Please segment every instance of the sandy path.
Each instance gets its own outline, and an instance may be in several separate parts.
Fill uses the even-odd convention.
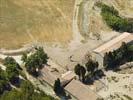
[[[86,35],[90,35],[89,33],[90,27],[89,29],[90,22],[89,24],[90,17],[88,17],[92,15],[92,9],[96,1],[94,0],[84,0],[84,1],[83,5],[84,3],[83,10],[83,23],[81,27],[82,27],[82,33]]]
[[[81,44],[81,40],[84,40],[80,33],[78,26],[78,20],[79,8],[79,4],[83,1],[81,0],[75,0],[75,2],[73,14],[73,25],[72,23],[73,31],[73,40],[69,43],[71,44],[69,44],[71,49],[74,49]]]
[[[31,43],[33,44],[28,44],[21,48],[17,49],[13,50],[15,49],[12,50],[0,49],[0,54],[9,55],[19,55],[24,53],[25,52],[29,52],[33,50],[35,45],[37,45],[37,43]]]

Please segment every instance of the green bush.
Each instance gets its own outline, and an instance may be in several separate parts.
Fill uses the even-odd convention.
[[[30,74],[34,76],[38,76],[38,71],[43,68],[45,64],[47,64],[48,57],[46,53],[44,52],[43,48],[39,47],[40,48],[36,48],[36,49],[35,53],[34,53],[27,57],[27,55],[23,55],[23,57],[22,58],[25,64],[26,69],[28,72]]]
[[[29,81],[23,81],[21,84],[20,88],[17,90],[18,89],[13,89],[10,91],[8,91],[4,92],[4,94],[0,96],[0,100],[56,100],[50,96],[46,95],[45,93],[41,91],[36,89]]]
[[[99,2],[98,6],[101,7],[101,14],[107,25],[113,29],[113,30],[121,32],[128,32],[132,33],[133,31],[133,22],[132,21],[128,21],[128,19],[120,17],[118,11],[116,9],[115,10],[113,6],[111,7],[108,6],[104,4],[100,3]]]
[[[42,91],[33,86],[31,82],[25,79],[26,80],[22,80],[18,82],[19,87],[13,88],[12,85],[16,86],[15,85],[17,84],[13,84],[11,85],[9,84],[15,81],[16,83],[16,78],[19,78],[19,76],[20,74],[25,77],[26,77],[24,73],[23,74],[21,70],[20,70],[21,68],[17,62],[11,57],[6,57],[4,61],[4,65],[6,66],[6,70],[5,71],[1,69],[0,70],[0,100],[56,100],[50,96],[47,95]],[[18,80],[20,79],[17,79]]]
[[[15,84],[19,82],[19,75],[21,70],[22,70],[20,66],[15,60],[14,58],[10,57],[6,57],[4,61],[4,65],[6,66],[6,76],[9,81],[13,84]]]

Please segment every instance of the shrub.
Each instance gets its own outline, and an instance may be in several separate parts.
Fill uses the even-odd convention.
[[[98,3],[100,4],[96,4],[100,7],[101,7],[101,14],[107,25],[113,29],[113,30],[121,32],[128,32],[132,33],[133,31],[133,22],[128,20],[128,19],[120,17],[118,12],[113,6],[111,7],[101,3]]]

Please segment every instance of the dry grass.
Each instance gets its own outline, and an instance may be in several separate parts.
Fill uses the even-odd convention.
[[[58,42],[65,43],[72,39],[72,20],[73,14],[74,0],[0,0],[0,48],[6,47],[5,48],[19,47],[27,43],[32,42],[36,40],[42,42]]]
[[[101,10],[96,6],[94,2],[96,1],[94,0],[86,0],[88,1],[83,0],[86,1],[81,4],[80,5],[79,24],[78,22],[80,30],[80,31],[83,35],[87,37],[89,36],[90,38],[94,38],[100,35],[108,35],[108,38],[111,31],[112,31],[106,24],[102,18],[100,14],[100,12]],[[133,0],[99,0],[102,2],[106,4],[111,6],[112,5],[118,10],[121,16],[132,18],[133,14]],[[88,25],[88,29],[87,26],[85,29],[84,27],[87,23]],[[89,5],[87,6],[86,7],[85,9],[85,4],[86,5]],[[88,17],[87,21],[86,19],[86,16]],[[84,24],[84,20],[86,20],[85,23]],[[86,15],[85,14],[82,13],[86,13]],[[88,4],[86,3],[89,2]]]
[[[107,0],[109,1],[105,0],[101,0],[104,2],[110,5],[113,5],[119,12],[122,16],[132,18],[133,14],[133,0]]]
[[[80,31],[84,36],[89,37],[94,37],[104,31],[107,32],[113,31],[104,23],[104,22],[100,14],[100,10],[99,8],[95,6],[95,1],[93,0],[88,0],[89,4],[88,2],[88,6],[87,5],[85,9],[83,6],[85,6],[87,3],[85,2],[83,2],[80,6],[79,22],[78,22],[80,30]],[[86,23],[87,25],[88,23],[88,29],[87,26],[85,30],[83,27],[85,26],[85,23],[82,22],[84,21],[86,16],[89,18],[85,21]],[[86,9],[88,10],[87,14],[85,10]],[[85,15],[82,13],[86,13]]]

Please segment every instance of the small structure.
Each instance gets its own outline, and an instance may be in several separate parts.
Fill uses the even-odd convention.
[[[74,79],[76,78],[76,74],[74,72],[70,71],[67,72],[61,75],[61,82],[63,87],[64,87],[68,84]]]
[[[76,74],[74,72],[70,71],[67,72],[63,74],[62,74],[61,78],[65,80],[70,80],[76,78]]]
[[[93,91],[82,83],[80,81],[73,79],[65,88],[66,91],[78,100],[95,100],[99,97],[96,92]]]

